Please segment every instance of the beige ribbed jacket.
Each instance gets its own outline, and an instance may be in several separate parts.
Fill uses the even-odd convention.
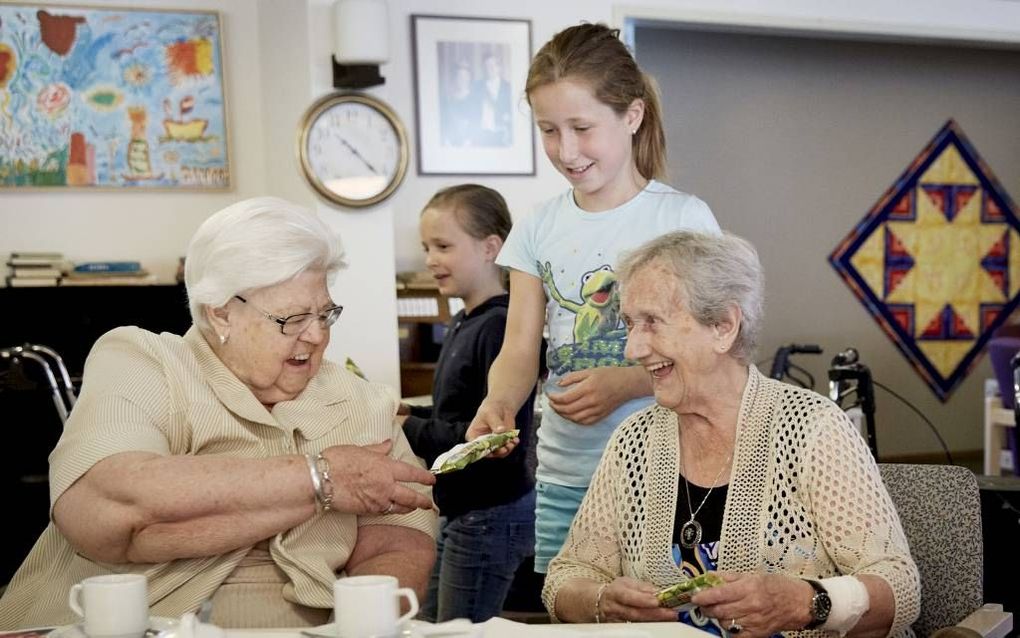
[[[738,417],[738,436],[722,525],[717,568],[722,571],[784,573],[813,578],[852,574],[874,574],[889,583],[895,597],[895,617],[890,635],[912,636],[909,626],[919,614],[920,582],[897,513],[882,482],[872,455],[846,416],[835,404],[818,394],[764,377],[751,365]],[[551,562],[542,598],[552,614],[557,593],[566,582],[577,577],[608,583],[618,576],[628,576],[664,587],[685,579],[671,554],[679,471],[678,415],[674,412],[656,405],[630,416],[619,428],[610,441],[560,554]],[[822,632],[790,632],[794,635],[818,635]]]
[[[278,403],[270,414],[243,383],[224,366],[194,326],[182,337],[166,333],[158,335],[130,326],[110,331],[96,343],[86,362],[82,392],[62,436],[50,457],[51,503],[100,460],[123,451],[149,451],[163,455],[216,455],[253,458],[312,453],[337,444],[373,444],[391,437],[395,442],[390,456],[419,465],[394,417],[399,402],[387,387],[365,381],[325,359],[318,373],[296,400]],[[147,575],[152,615],[176,617],[199,606],[234,569],[251,548],[246,546],[222,555],[153,564],[98,564],[78,554],[51,522],[14,577],[0,603],[0,629],[71,623],[77,619],[66,605],[69,587],[85,577],[114,572],[139,572]],[[333,512],[317,516],[269,540],[270,556],[290,581],[283,589],[284,599],[311,607],[331,608],[334,574],[341,574],[357,539],[359,526],[383,524],[407,526],[435,537],[436,514],[421,510],[404,515],[358,516]],[[411,485],[426,494],[430,488]]]

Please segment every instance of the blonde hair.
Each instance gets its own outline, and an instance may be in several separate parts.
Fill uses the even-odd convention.
[[[604,24],[585,23],[562,30],[541,48],[532,60],[525,89],[530,105],[530,96],[535,89],[568,78],[576,78],[587,82],[595,97],[622,116],[636,99],[641,99],[645,106],[642,124],[631,140],[635,165],[639,173],[646,179],[662,179],[666,172],[666,148],[661,106],[657,85],[654,79],[640,70],[630,51],[619,39],[619,30],[610,28]]]

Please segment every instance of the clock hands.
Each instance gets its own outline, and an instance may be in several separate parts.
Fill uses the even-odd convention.
[[[339,137],[340,142],[350,150],[353,155],[359,159],[375,174],[379,174],[379,172],[365,157],[360,154],[360,152],[345,139],[343,137]]]

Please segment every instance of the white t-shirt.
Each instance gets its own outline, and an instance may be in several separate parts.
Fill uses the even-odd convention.
[[[719,226],[708,206],[702,200],[652,180],[639,194],[619,207],[593,214],[577,207],[571,190],[545,203],[532,214],[515,223],[497,259],[497,264],[543,278],[546,297],[546,325],[549,337],[546,359],[549,371],[541,402],[543,415],[539,433],[537,478],[544,482],[573,487],[587,487],[610,435],[623,419],[653,402],[652,396],[624,403],[600,422],[586,427],[563,418],[549,407],[545,394],[563,391],[556,383],[567,373],[594,367],[633,365],[624,359],[626,335],[619,313],[619,293],[614,268],[621,252],[634,248],[658,236],[678,229],[719,233]]]

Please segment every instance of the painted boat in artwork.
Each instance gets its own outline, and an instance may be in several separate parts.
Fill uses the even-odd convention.
[[[163,121],[166,137],[171,140],[180,141],[196,141],[202,138],[208,125],[208,120],[204,119],[195,119],[184,121],[166,119]]]

